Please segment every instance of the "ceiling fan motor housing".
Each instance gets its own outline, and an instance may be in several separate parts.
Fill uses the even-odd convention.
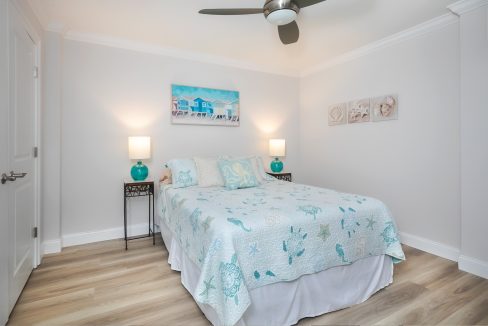
[[[290,23],[294,21],[299,13],[300,9],[293,1],[289,0],[267,0],[264,6],[264,14],[267,20],[271,23],[275,25],[285,25]]]

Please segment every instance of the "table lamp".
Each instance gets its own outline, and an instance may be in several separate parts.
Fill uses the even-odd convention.
[[[283,162],[279,160],[279,157],[284,157],[286,152],[285,147],[286,147],[285,143],[285,139],[270,139],[269,142],[269,154],[271,157],[275,157],[275,159],[271,162],[270,167],[273,172],[278,173],[282,171],[283,169]]]
[[[128,137],[129,156],[130,160],[137,160],[137,164],[134,165],[131,169],[131,174],[132,178],[136,181],[142,181],[146,179],[148,175],[148,167],[142,163],[142,160],[151,158],[151,154],[150,137]]]

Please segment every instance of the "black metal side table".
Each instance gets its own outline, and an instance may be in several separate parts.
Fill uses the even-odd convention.
[[[135,181],[131,179],[129,180],[124,180],[124,229],[125,249],[128,250],[128,241],[138,239],[149,237],[153,236],[153,245],[155,245],[155,234],[154,205],[154,181]],[[144,196],[148,196],[148,234],[144,235],[128,237],[127,226],[127,199],[134,197],[141,197]],[[151,212],[152,214],[152,226],[151,223]]]
[[[280,180],[291,182],[292,182],[292,173],[288,173],[284,172],[278,173],[266,172],[267,174],[276,178]]]

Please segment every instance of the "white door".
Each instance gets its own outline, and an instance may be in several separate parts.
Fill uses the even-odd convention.
[[[9,312],[13,308],[34,267],[35,247],[35,241],[33,233],[36,216],[36,185],[34,148],[36,139],[36,85],[34,73],[34,68],[36,64],[36,45],[27,32],[21,20],[14,10],[10,10],[9,56],[9,84],[10,88],[8,158],[10,171],[0,171],[7,174],[8,179],[2,187],[6,186],[8,194],[9,246]],[[26,173],[25,177],[15,178],[15,174]]]

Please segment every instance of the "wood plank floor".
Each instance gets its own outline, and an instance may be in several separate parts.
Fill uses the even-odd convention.
[[[168,254],[159,236],[157,245],[152,247],[151,238],[129,242],[129,251],[124,251],[124,243],[121,239],[67,248],[61,253],[44,257],[42,264],[32,274],[10,318],[9,325],[210,325],[190,295],[180,283],[180,274],[171,270],[167,262]],[[397,325],[401,324],[488,325],[488,281],[458,270],[456,263],[404,246],[407,261],[395,266],[394,284],[376,294],[363,304],[314,318],[300,320],[299,325]]]

